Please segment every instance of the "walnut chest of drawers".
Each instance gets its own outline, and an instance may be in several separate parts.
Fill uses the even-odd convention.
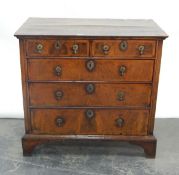
[[[58,19],[36,18],[29,18],[14,35],[19,39],[20,47],[20,54],[25,123],[25,135],[22,139],[23,153],[27,155],[31,154],[35,146],[46,142],[71,139],[86,140],[107,140],[126,141],[141,146],[148,157],[155,157],[157,141],[153,133],[157,93],[162,47],[162,42],[168,36],[151,20],[83,19]]]

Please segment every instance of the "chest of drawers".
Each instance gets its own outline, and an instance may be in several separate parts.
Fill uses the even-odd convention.
[[[168,36],[151,20],[129,20],[83,19],[59,19],[29,18],[14,35],[19,38],[23,96],[25,123],[25,135],[22,139],[23,153],[27,155],[31,154],[35,146],[46,142],[72,139],[85,140],[108,140],[125,141],[142,146],[147,157],[155,157],[157,141],[153,134],[157,92],[162,48],[162,42]]]

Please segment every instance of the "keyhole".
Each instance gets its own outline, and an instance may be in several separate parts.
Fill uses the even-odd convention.
[[[90,84],[92,83],[88,84],[86,87],[86,90],[88,94],[92,94],[95,90],[95,88],[94,84]]]
[[[89,119],[93,118],[95,114],[95,112],[93,110],[89,109],[86,111],[86,117]]]
[[[95,67],[95,62],[92,60],[90,60],[86,62],[86,67],[88,71],[93,71]]]
[[[121,41],[120,46],[120,50],[123,51],[127,50],[128,45],[127,41]]]
[[[89,66],[91,69],[92,67],[92,65],[90,61]]]

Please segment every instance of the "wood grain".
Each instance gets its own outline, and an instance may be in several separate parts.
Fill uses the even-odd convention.
[[[93,41],[92,46],[92,56],[96,56],[96,57],[100,56],[105,57],[116,57],[116,56],[120,58],[129,58],[134,57],[132,58],[138,57],[136,58],[149,57],[154,57],[155,55],[155,51],[156,41],[154,40],[128,40],[122,39],[124,40],[97,40]],[[125,50],[120,50],[120,44],[122,41],[126,41],[127,43],[127,49]],[[141,56],[138,49],[140,45],[145,46],[145,48],[144,52]],[[108,45],[109,46],[109,50],[106,54],[104,53],[103,48],[104,45]]]
[[[42,36],[78,36],[82,37],[89,36],[97,37],[102,36],[102,37],[109,36],[118,37],[116,36],[123,37],[149,37],[166,38],[167,34],[152,20],[136,19],[137,20],[131,19],[83,19],[57,18],[30,18],[18,29],[20,30],[16,31],[15,36],[20,37],[24,37],[33,36],[37,37]]]
[[[37,56],[35,57],[42,56],[80,56],[88,56],[89,54],[89,44],[88,40],[62,40],[59,38],[60,39],[53,40],[41,39],[27,40],[26,43],[27,56],[32,56],[30,57]],[[73,48],[74,43],[78,45],[78,48],[77,53],[74,53],[72,48]],[[43,48],[41,52],[38,52],[37,48],[36,48],[38,44],[40,44],[44,47]],[[56,45],[58,41],[58,48],[56,48]]]
[[[30,115],[28,107],[29,105],[29,99],[28,101],[29,96],[29,92],[27,80],[28,78],[27,66],[28,67],[25,57],[25,47],[24,40],[22,39],[19,40],[20,55],[20,59],[21,73],[22,92],[23,96],[23,103],[24,115],[25,131],[26,133],[30,133],[31,129]]]
[[[62,59],[28,59],[28,74],[29,80],[36,81],[46,80],[47,81],[103,81],[117,81],[122,82],[131,81],[135,82],[137,81],[152,82],[153,72],[154,60],[104,60],[106,59],[101,60],[87,59],[88,60],[76,59],[67,59]],[[87,65],[89,61],[92,61],[95,65],[93,70],[89,71]],[[124,75],[120,75],[120,70],[121,66],[125,66],[126,68]],[[60,75],[56,74],[55,70],[57,66],[61,66],[61,71]]]
[[[157,141],[153,134],[156,104],[159,78],[162,49],[162,44],[167,35],[153,20],[129,20],[107,19],[73,19],[41,18],[29,18],[15,34],[19,39],[23,97],[25,128],[25,135],[22,139],[23,155],[30,155],[37,145],[51,141],[78,140],[97,140],[126,141],[141,146],[148,157],[155,158]],[[93,69],[89,71],[88,62],[94,63]],[[125,49],[121,49],[121,42],[127,43]],[[87,110],[92,110],[94,115],[87,115]],[[145,49],[141,52],[138,50],[141,45]],[[121,76],[121,66],[125,70]],[[110,48],[104,51],[104,46]],[[93,87],[91,93],[88,87]],[[78,49],[74,51],[74,44]],[[41,50],[37,49],[40,43]]]
[[[149,119],[149,133],[152,134],[153,134],[154,126],[155,117],[156,105],[157,100],[158,84],[159,80],[160,68],[161,60],[162,52],[162,48],[163,42],[161,39],[159,42],[158,40],[157,48],[158,46],[157,59],[155,60],[155,64],[153,76],[153,83],[152,90],[151,103],[152,109],[151,107],[150,115],[151,117]]]
[[[151,135],[145,136],[133,136],[113,135],[53,135],[31,134],[26,134],[22,139],[23,155],[26,156],[31,156],[32,154],[32,152],[37,145],[43,144],[49,142],[59,141],[64,142],[68,140],[69,141],[74,141],[72,140],[78,141],[76,140],[84,142],[86,141],[90,141],[90,142],[98,140],[103,141],[117,141],[126,142],[126,141],[132,144],[134,144],[142,147],[143,148],[147,158],[155,158],[157,142],[156,137]]]
[[[32,133],[37,134],[56,134],[54,135],[63,134],[71,134],[78,135],[82,134],[93,135],[99,134],[100,135],[108,134],[117,135],[137,135],[141,136],[143,135],[147,135],[147,127],[148,123],[149,111],[147,110],[110,110],[104,109],[106,110],[95,109],[93,110],[95,115],[91,119],[87,118],[85,114],[86,110],[84,109],[76,109],[61,110],[45,109],[41,110],[35,109],[31,111]],[[64,124],[59,127],[56,123],[56,119],[59,117],[64,118]],[[124,121],[124,125],[121,127],[117,126],[116,120],[121,117]]]
[[[86,92],[86,88],[89,83],[32,83],[29,84],[30,98],[30,104],[33,106],[139,106],[146,107],[150,105],[151,88],[151,84],[128,84],[126,87],[126,84],[118,84],[94,83],[95,88],[94,92],[90,94]],[[58,90],[63,92],[63,97],[59,100],[56,99],[55,94]],[[125,97],[122,101],[118,100],[118,93],[123,92]]]

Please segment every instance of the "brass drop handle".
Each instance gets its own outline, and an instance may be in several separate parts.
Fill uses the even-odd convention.
[[[93,71],[95,68],[95,62],[92,60],[90,60],[86,62],[86,67],[89,72]]]
[[[56,100],[61,100],[63,96],[63,92],[64,91],[58,90],[54,93]]]
[[[124,123],[124,119],[119,117],[119,118],[116,119],[116,123],[117,127],[123,127]]]
[[[95,85],[91,83],[89,84],[87,84],[86,87],[86,91],[88,94],[92,94],[95,90]]]
[[[41,44],[37,44],[36,48],[37,52],[41,53],[43,49],[43,45]]]
[[[126,66],[123,65],[119,67],[119,72],[120,76],[124,76],[124,74],[125,74],[127,69]]]
[[[109,45],[105,45],[107,44],[103,45],[102,49],[104,54],[107,55],[110,49]]]
[[[61,45],[60,41],[57,41],[55,44],[55,49],[59,50],[60,48],[61,50]]]
[[[54,70],[56,76],[60,76],[62,72],[62,69],[60,65],[57,65]]]
[[[56,118],[56,124],[58,127],[62,127],[65,123],[65,119],[62,117],[60,116]]]
[[[74,44],[72,47],[73,53],[76,54],[77,54],[77,53],[79,49],[79,48],[78,44]]]
[[[145,54],[144,53],[145,47],[144,45],[140,45],[138,48],[140,56],[141,55]]]
[[[87,109],[89,110],[86,110],[85,115],[87,119],[91,119],[95,116],[95,112],[91,109]]]
[[[120,101],[124,101],[125,97],[125,93],[123,92],[119,92],[117,95],[117,99]]]

